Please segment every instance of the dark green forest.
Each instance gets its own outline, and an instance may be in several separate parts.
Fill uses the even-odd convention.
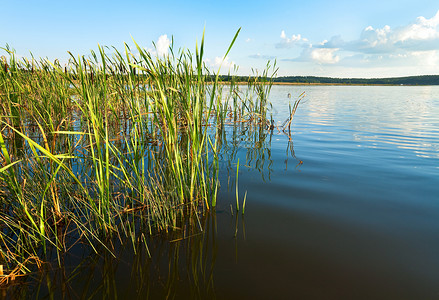
[[[274,79],[275,82],[286,83],[294,83],[317,84],[361,84],[388,85],[439,85],[439,75],[425,75],[421,76],[400,77],[388,78],[372,78],[368,79],[364,78],[336,78],[326,77],[304,76],[294,76],[278,77]]]
[[[398,77],[388,78],[336,78],[328,77],[306,76],[286,76],[273,78],[274,83],[285,83],[308,84],[324,84],[369,85],[439,85],[439,75],[423,75],[421,76]],[[232,81],[239,82],[245,82],[257,79],[257,78],[241,76],[232,76],[224,75],[219,78],[226,82]],[[258,80],[265,79],[259,77]],[[269,80],[267,77],[265,80]]]

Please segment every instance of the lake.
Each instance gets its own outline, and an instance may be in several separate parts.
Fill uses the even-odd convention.
[[[272,131],[256,132],[253,138],[242,139],[228,131],[231,141],[224,152],[233,158],[230,166],[226,158],[222,163],[221,186],[216,213],[201,219],[206,231],[181,241],[163,238],[151,238],[150,248],[141,250],[135,255],[121,246],[118,260],[107,255],[87,257],[86,263],[78,250],[69,259],[69,270],[50,270],[56,279],[43,279],[43,286],[38,292],[39,297],[62,295],[67,298],[160,298],[169,297],[179,299],[207,298],[228,299],[439,299],[439,86],[410,87],[406,86],[273,86],[270,96],[273,107],[271,112],[278,126],[288,117],[289,105],[304,91],[307,95],[301,102],[294,117],[290,136],[275,127]],[[238,185],[240,206],[246,193],[245,215],[236,211],[235,183],[236,161],[240,161]],[[153,258],[148,259],[147,250]]]
[[[271,180],[262,181],[253,168],[245,171],[239,179],[240,188],[248,190],[245,218],[245,238],[239,234],[237,257],[220,255],[216,264],[218,269],[226,268],[227,272],[217,270],[215,281],[219,297],[226,298],[236,295],[260,298],[335,299],[439,299],[439,87],[368,86],[275,86],[270,96],[280,120],[287,118],[289,91],[293,96],[305,91],[307,95],[299,107],[293,121],[292,136],[295,158],[287,155],[288,137],[282,134],[273,134],[271,153]],[[230,243],[225,235],[221,241],[219,253],[226,252],[232,253]],[[241,148],[242,160],[247,150]]]

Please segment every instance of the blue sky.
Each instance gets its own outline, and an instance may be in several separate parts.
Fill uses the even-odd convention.
[[[262,1],[173,1],[11,1],[0,0],[1,13],[0,24],[0,47],[4,47],[7,43],[16,50],[17,55],[30,57],[30,51],[37,57],[57,58],[66,62],[68,51],[81,55],[90,53],[90,49],[96,50],[98,44],[112,46],[122,50],[124,41],[131,45],[131,35],[143,48],[152,49],[153,40],[158,47],[157,53],[165,52],[172,36],[175,46],[194,50],[196,40],[200,41],[205,27],[205,62],[214,69],[221,60],[238,28],[242,28],[236,43],[226,59],[226,71],[228,66],[237,65],[239,74],[250,74],[252,68],[262,70],[268,61],[276,59],[280,76],[293,75],[308,75],[342,77],[384,77],[429,74],[439,74],[439,3],[429,0],[408,1],[404,0],[368,1],[286,1],[282,0]]]

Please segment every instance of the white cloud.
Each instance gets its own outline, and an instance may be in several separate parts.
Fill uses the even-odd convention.
[[[339,62],[340,58],[339,56],[335,55],[335,52],[339,49],[333,48],[316,48],[311,51],[311,58],[315,61],[322,64],[333,64]]]
[[[157,43],[156,41],[156,47],[158,56],[163,56],[168,54],[169,47],[171,42],[170,41],[166,34],[159,36]]]
[[[215,66],[219,67],[223,61],[223,58],[222,58],[218,56],[214,58],[214,61],[213,66]],[[227,60],[228,62],[228,58],[226,58],[225,60],[224,58],[224,62],[225,64]]]
[[[302,46],[306,46],[309,41],[307,38],[304,38],[300,35],[302,34],[292,35],[290,38],[286,36],[286,34],[284,30],[281,31],[280,39],[281,37],[281,42],[277,44],[276,45],[277,48],[289,48],[293,47],[297,45]]]
[[[429,50],[427,51],[420,51],[380,54],[358,54],[346,56],[340,59],[339,63],[337,65],[347,68],[358,68],[362,70],[370,69],[369,70],[381,68],[383,70],[387,68],[386,72],[391,73],[394,69],[395,71],[393,76],[413,75],[432,74],[436,74],[439,66],[439,51],[435,50]],[[378,76],[384,76],[384,73]],[[396,70],[400,70],[397,73]]]
[[[342,48],[344,47],[346,43],[343,40],[340,35],[336,35],[338,36],[334,36],[328,41],[329,40],[325,40],[321,42],[317,45],[314,45],[314,47],[319,48]]]
[[[214,66],[220,67],[219,66],[221,65],[225,68],[233,68],[235,66],[235,62],[231,61],[229,61],[229,57],[225,57],[225,58],[216,56],[214,60]]]
[[[417,22],[399,30],[397,33],[398,41],[415,40],[422,40],[439,39],[439,33],[437,29],[439,23],[439,10],[435,16],[430,19],[427,19],[421,16],[417,18]]]
[[[282,30],[281,35],[280,34],[281,39],[286,39],[286,35],[284,30]]]
[[[391,28],[387,25],[380,29],[375,29],[371,26],[369,26],[363,30],[362,35],[361,33],[360,43],[363,47],[367,47],[371,48],[380,47],[387,45],[391,39]]]
[[[359,40],[348,43],[346,50],[365,53],[395,53],[406,50],[411,51],[421,51],[434,50],[439,48],[439,32],[438,28],[439,24],[439,10],[434,17],[427,19],[424,17],[418,17],[415,22],[406,26],[399,27],[393,30],[388,25],[380,29],[374,29],[371,25],[364,29]]]
[[[340,49],[336,48],[315,48],[310,44],[306,49],[305,47],[299,57],[294,58],[290,59],[281,59],[282,61],[305,62],[313,62],[319,64],[319,65],[334,64],[338,63],[340,60],[340,56],[335,53]]]
[[[313,44],[299,34],[288,37],[283,29],[280,36],[280,42],[276,44],[276,48],[303,48],[302,52],[298,57],[282,59],[287,61],[316,63],[321,66],[326,65],[336,65],[347,68],[352,67],[383,69],[387,67],[400,70],[405,67],[408,71],[419,70],[415,73],[430,73],[439,70],[439,10],[432,18],[419,17],[413,22],[405,26],[393,28],[387,25],[381,28],[367,27],[362,31],[358,39],[350,41],[344,41],[341,36],[335,36],[329,39]]]
[[[230,61],[229,58],[230,57],[222,57],[218,56],[213,59],[213,60],[208,58],[204,59],[204,62],[210,67],[215,68],[219,68],[221,65],[221,68],[222,70],[227,69],[231,69],[235,67],[236,65],[234,61]]]

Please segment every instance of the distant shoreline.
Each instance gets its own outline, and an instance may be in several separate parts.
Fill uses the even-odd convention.
[[[273,85],[287,85],[308,86],[433,86],[436,84],[425,85],[405,84],[369,84],[365,83],[361,84],[343,83],[309,83],[289,82],[273,82]]]
[[[281,86],[402,86],[406,87],[427,86],[434,86],[439,85],[439,84],[425,84],[421,85],[417,84],[376,84],[369,84],[365,83],[361,84],[343,83],[311,83],[289,82],[274,82],[271,84]],[[246,85],[249,83],[245,82],[235,82],[236,85]],[[220,84],[228,84],[231,82],[227,81],[222,81],[224,82],[220,82]]]
[[[386,78],[335,78],[329,77],[307,76],[288,76],[278,77],[273,79],[276,84],[284,84],[282,83],[291,84],[314,85],[358,85],[399,86],[424,86],[439,85],[439,75],[421,75],[419,76],[396,77]]]
[[[272,78],[271,79],[275,85],[304,85],[309,86],[313,85],[334,86],[430,86],[439,85],[439,75],[421,75],[419,76],[398,77],[386,78],[338,78],[328,77],[306,76],[284,76]],[[224,75],[219,78],[225,82],[232,80],[238,83],[246,82],[253,77],[239,76],[226,76]],[[267,81],[271,78],[263,78]]]

